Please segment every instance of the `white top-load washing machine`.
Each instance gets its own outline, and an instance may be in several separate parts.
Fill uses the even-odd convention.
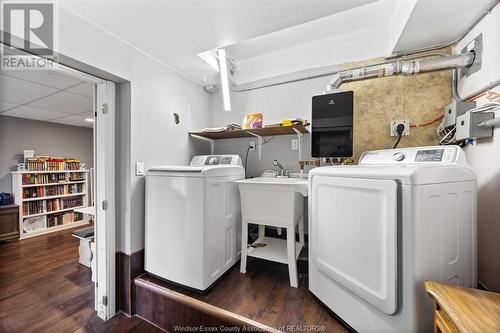
[[[316,168],[309,173],[309,242],[310,246],[309,269],[309,287],[312,293],[353,328],[360,332],[432,332],[433,306],[431,299],[424,291],[424,280],[431,280],[469,287],[476,287],[476,176],[466,162],[464,153],[459,146],[438,146],[432,147],[393,149],[367,152],[362,155],[358,166],[337,166]]]
[[[149,169],[146,176],[145,235],[145,270],[156,276],[184,286],[202,291],[206,289],[213,283],[239,259],[241,243],[241,226],[237,188],[234,180],[244,179],[244,171],[240,157],[236,155],[194,156],[189,166],[159,166]]]

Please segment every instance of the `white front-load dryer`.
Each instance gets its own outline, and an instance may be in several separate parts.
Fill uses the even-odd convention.
[[[202,291],[209,287],[239,259],[241,243],[241,226],[236,181],[244,178],[244,171],[239,155],[204,155],[194,157],[189,166],[159,166],[150,168],[146,176],[145,231],[145,270],[149,273],[177,284]]]
[[[394,333],[429,332],[433,331],[433,305],[431,299],[424,291],[424,280],[431,280],[469,287],[476,287],[476,176],[465,160],[465,154],[459,146],[439,146],[437,147],[407,148],[366,152],[360,157],[359,165],[322,167],[312,170],[309,174],[309,287],[311,292],[337,315],[358,332]]]

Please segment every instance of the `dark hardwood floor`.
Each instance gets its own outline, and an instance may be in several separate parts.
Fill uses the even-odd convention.
[[[71,229],[22,241],[0,242],[0,333],[27,332],[145,332],[162,332],[158,328],[136,317],[129,318],[121,314],[105,322],[98,318],[94,310],[94,291],[89,268],[78,264],[78,239],[71,236]]]
[[[286,265],[248,257],[247,274],[239,273],[239,262],[231,268],[229,272],[207,292],[203,295],[172,284],[146,274],[140,278],[197,299],[209,304],[272,327],[282,331],[293,332],[310,332],[319,331],[323,332],[344,333],[349,332],[331,313],[327,308],[314,298],[308,289],[308,275],[303,273],[299,274],[299,288],[290,288],[288,270]]]

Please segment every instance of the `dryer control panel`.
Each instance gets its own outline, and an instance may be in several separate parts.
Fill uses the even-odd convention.
[[[423,147],[405,148],[370,151],[363,153],[359,161],[359,165],[395,165],[418,164],[430,163],[434,164],[438,163],[443,164],[457,164],[466,165],[465,154],[461,148],[457,146],[433,146],[429,147]]]
[[[198,155],[193,157],[191,161],[190,166],[210,166],[227,165],[240,166],[242,165],[241,158],[237,155]]]

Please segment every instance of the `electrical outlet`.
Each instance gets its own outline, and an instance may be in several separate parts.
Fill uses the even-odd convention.
[[[256,146],[256,142],[254,141],[250,141],[249,144],[250,150],[253,151],[254,151]]]
[[[292,139],[291,142],[291,150],[298,150],[298,139]]]
[[[399,120],[391,120],[390,123],[390,136],[398,136],[397,130],[397,126],[402,123],[405,127],[404,132],[403,130],[402,136],[406,136],[410,135],[410,120],[408,119],[401,119]]]

